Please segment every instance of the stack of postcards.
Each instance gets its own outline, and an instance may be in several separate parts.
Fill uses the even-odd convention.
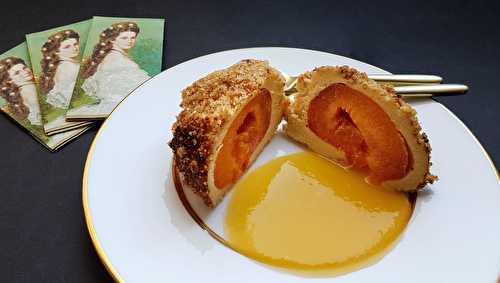
[[[24,128],[34,137],[53,152],[94,125],[95,120],[105,119],[116,106],[121,101],[132,91],[144,82],[161,71],[162,63],[162,52],[164,37],[164,19],[99,17],[94,17],[89,20],[26,35],[26,41],[0,55],[0,107],[2,111]]]

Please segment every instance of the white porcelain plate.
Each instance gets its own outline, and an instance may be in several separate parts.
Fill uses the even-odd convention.
[[[181,203],[174,187],[170,171],[172,155],[167,143],[171,138],[171,126],[179,109],[181,90],[197,79],[215,70],[224,68],[242,59],[252,58],[268,60],[272,66],[290,75],[296,75],[323,65],[348,65],[370,74],[388,73],[373,66],[341,56],[309,50],[285,48],[250,48],[216,53],[191,60],[164,71],[137,89],[121,103],[103,125],[92,145],[86,163],[83,184],[83,200],[86,220],[94,245],[106,267],[117,281],[132,282],[299,282],[307,281],[364,282],[494,282],[500,276],[500,187],[496,169],[479,143],[461,121],[442,105],[432,100],[412,102],[424,129],[430,138],[432,147],[432,172],[440,177],[439,181],[418,197],[414,214],[402,238],[393,250],[377,263],[358,271],[334,278],[307,278],[274,269],[251,260],[220,244],[196,223]],[[279,133],[267,147],[250,170],[277,156],[303,150]],[[193,205],[206,223],[218,233],[223,234],[221,226],[225,202],[211,214],[195,203]]]

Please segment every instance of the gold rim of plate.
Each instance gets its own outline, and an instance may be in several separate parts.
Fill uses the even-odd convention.
[[[122,104],[128,98],[141,86],[157,76],[158,76],[169,69],[167,69],[154,76],[137,87],[133,90],[120,102],[119,102],[104,121],[94,138],[89,149],[86,159],[82,181],[82,198],[85,221],[87,226],[87,229],[93,245],[99,258],[108,272],[112,277],[114,281],[120,283],[125,282],[118,272],[113,266],[103,249],[99,241],[91,219],[91,215],[89,210],[87,182],[88,172],[90,165],[90,160],[92,156],[96,142],[105,128],[109,118]],[[456,115],[440,102],[432,100],[439,105],[461,124],[473,138],[477,144],[478,144],[489,161],[491,166],[495,172],[498,180],[500,183],[500,175],[491,157],[477,138],[470,130]],[[203,229],[202,225],[199,226]]]

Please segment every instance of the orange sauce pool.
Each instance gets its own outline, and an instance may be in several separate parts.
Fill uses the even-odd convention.
[[[366,183],[360,174],[346,170],[313,153],[305,152],[281,157],[271,161],[249,174],[235,186],[228,207],[224,226],[226,239],[234,249],[247,256],[260,262],[291,271],[308,273],[314,275],[337,275],[352,271],[374,263],[384,255],[406,227],[412,213],[412,204],[406,194],[387,191]]]

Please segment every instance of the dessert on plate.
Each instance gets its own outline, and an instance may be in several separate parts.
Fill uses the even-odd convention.
[[[310,149],[345,167],[367,172],[366,182],[386,188],[401,191],[415,191],[438,179],[430,173],[430,156],[431,148],[426,135],[422,131],[413,108],[396,95],[392,87],[379,84],[369,79],[367,75],[347,66],[333,67],[325,66],[302,74],[297,81],[297,92],[290,101],[285,114],[287,135],[296,140],[307,145]]]
[[[283,90],[284,86],[284,79],[278,71],[269,66],[268,62],[256,60],[244,60],[226,69],[216,71],[196,81],[182,92],[181,111],[172,127],[173,137],[169,144],[174,153],[174,169],[179,175],[183,185],[191,188],[195,194],[199,195],[207,206],[214,207],[231,187],[242,175],[274,134],[278,125],[282,119],[286,100]]]

